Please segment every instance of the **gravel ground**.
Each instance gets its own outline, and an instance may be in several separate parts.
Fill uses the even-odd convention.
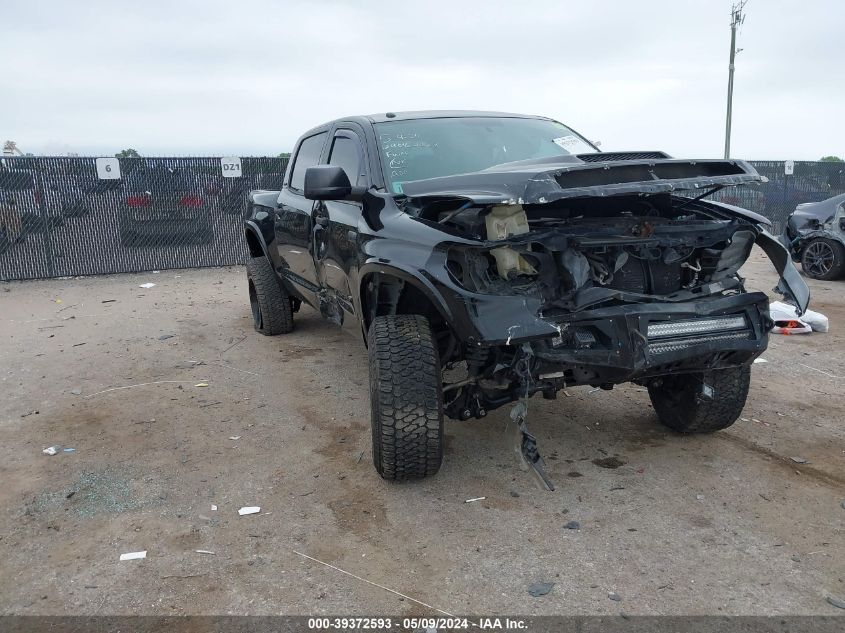
[[[0,481],[0,612],[23,614],[433,614],[415,599],[445,612],[463,614],[837,614],[827,596],[845,598],[845,431],[844,282],[811,282],[814,308],[831,317],[831,333],[773,338],[764,363],[754,365],[751,394],[740,423],[711,437],[681,437],[661,429],[643,389],[630,384],[607,392],[575,387],[556,401],[530,400],[529,422],[559,489],[544,493],[517,467],[506,428],[507,408],[481,421],[447,423],[446,462],[437,477],[418,483],[394,486],[379,479],[371,465],[366,358],[363,344],[303,307],[292,334],[270,340],[250,328],[243,269],[229,268],[0,284]],[[751,287],[769,291],[776,279],[763,255],[756,251],[744,271]],[[147,559],[119,562],[120,553],[147,550]],[[240,506],[261,506],[261,514],[238,516]],[[49,457],[41,452],[48,446],[71,449]],[[349,571],[353,578],[312,559]],[[400,591],[404,598],[365,581]]]

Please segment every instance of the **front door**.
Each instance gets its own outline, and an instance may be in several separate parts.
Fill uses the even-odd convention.
[[[294,163],[289,181],[283,188],[279,197],[274,221],[275,231],[275,241],[278,259],[277,267],[279,273],[293,283],[308,302],[317,308],[320,283],[315,269],[314,238],[314,202],[305,198],[303,194],[304,184],[304,173],[307,168],[318,164],[327,133],[323,132],[302,140],[294,158]]]
[[[354,301],[349,276],[351,267],[357,266],[358,240],[358,227],[361,216],[362,207],[360,202],[342,201],[318,201],[314,208],[314,249],[318,279],[324,291],[323,301],[329,303],[321,309],[326,316],[339,323],[355,323],[354,314]],[[353,185],[367,185],[367,176],[362,145],[358,136],[353,130],[339,129],[334,134],[328,156],[328,164],[342,167]]]

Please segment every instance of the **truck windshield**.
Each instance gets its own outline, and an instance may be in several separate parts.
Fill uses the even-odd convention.
[[[547,119],[496,117],[457,117],[383,122],[375,124],[386,182],[393,193],[401,194],[403,182],[481,171],[495,165],[517,161],[598,151],[595,147],[563,124]]]

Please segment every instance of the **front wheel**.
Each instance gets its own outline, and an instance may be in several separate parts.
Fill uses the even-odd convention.
[[[429,323],[425,317],[416,315],[391,315],[375,317],[368,332],[372,437],[374,465],[381,477],[387,480],[411,480],[433,475],[439,470],[443,455],[443,405],[439,355]]]
[[[648,387],[649,395],[660,422],[664,425],[681,433],[710,433],[730,427],[739,416],[745,404],[750,384],[750,366],[744,366],[693,373],[662,376],[652,381]]]
[[[835,280],[842,276],[845,271],[845,245],[835,240],[823,238],[816,238],[807,243],[802,252],[801,261],[803,271],[808,277],[821,280]]]

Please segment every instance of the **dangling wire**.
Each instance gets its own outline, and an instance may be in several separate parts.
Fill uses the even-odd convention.
[[[527,401],[533,381],[531,374],[531,359],[533,355],[533,351],[528,343],[523,343],[521,350],[522,354],[518,360],[514,363],[514,370],[521,379],[525,387],[525,392],[523,398]]]

